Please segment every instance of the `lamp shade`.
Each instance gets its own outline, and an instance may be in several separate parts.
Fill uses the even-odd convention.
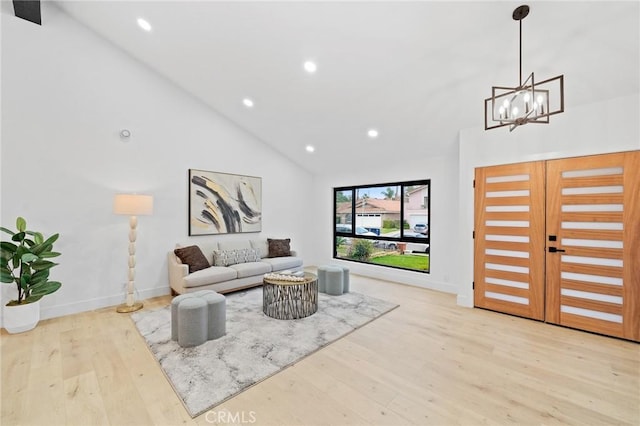
[[[151,195],[129,194],[116,194],[114,198],[113,212],[116,214],[129,215],[151,215],[153,212],[153,198]]]

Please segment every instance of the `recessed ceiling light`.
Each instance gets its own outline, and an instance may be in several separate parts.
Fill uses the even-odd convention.
[[[313,146],[309,145],[307,145],[306,148],[305,148],[307,152],[311,153],[315,151],[315,148]]]
[[[311,61],[306,61],[303,65],[304,69],[309,73],[315,73],[317,69],[317,64]]]
[[[152,28],[149,22],[142,18],[138,18],[137,20],[137,24],[144,30],[148,32],[151,31]]]
[[[243,104],[248,108],[252,108],[254,105],[254,101],[249,98],[244,98],[242,101]]]
[[[372,139],[378,138],[379,134],[378,130],[374,129],[369,129],[367,132],[368,137]]]

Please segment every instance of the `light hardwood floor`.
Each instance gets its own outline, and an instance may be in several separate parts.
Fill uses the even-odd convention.
[[[392,425],[517,424],[574,425],[640,424],[640,348],[637,344],[482,310],[457,307],[453,295],[385,282],[352,275],[352,289],[398,303],[400,307],[195,419],[189,417],[127,314],[116,314],[113,308],[42,321],[34,331],[10,336],[2,329],[1,344],[1,425],[167,425],[190,424],[324,425],[367,424]],[[170,296],[147,300],[144,309],[152,309],[169,304]]]

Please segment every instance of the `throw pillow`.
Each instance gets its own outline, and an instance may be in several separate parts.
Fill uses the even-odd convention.
[[[213,252],[214,264],[216,266],[227,266],[239,263],[238,258],[238,250],[216,250]]]
[[[183,264],[187,264],[189,268],[189,274],[209,267],[210,266],[206,258],[199,247],[195,245],[191,246],[178,248],[174,250],[174,254],[180,259]]]
[[[213,254],[215,266],[228,266],[241,263],[260,261],[260,252],[258,249],[254,249],[244,248],[246,249],[228,250],[216,250]]]
[[[290,239],[288,238],[286,239],[267,239],[269,248],[269,252],[268,257],[272,258],[275,257],[282,257],[291,255],[290,248]]]

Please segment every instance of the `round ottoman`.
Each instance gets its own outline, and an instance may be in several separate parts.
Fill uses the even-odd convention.
[[[325,289],[327,294],[332,295],[343,295],[343,272],[342,268],[330,266],[326,268],[326,276]]]
[[[210,291],[200,296],[207,304],[208,332],[208,340],[218,339],[226,334],[226,300],[224,296],[213,291]]]
[[[180,303],[184,300],[188,298],[194,298],[193,294],[189,293],[186,293],[181,295],[174,297],[171,302],[171,339],[177,341],[178,339],[178,307]]]
[[[208,335],[208,320],[207,303],[203,298],[197,297],[192,297],[182,300],[178,305],[178,342],[181,347],[188,347],[197,346],[207,341]]]

